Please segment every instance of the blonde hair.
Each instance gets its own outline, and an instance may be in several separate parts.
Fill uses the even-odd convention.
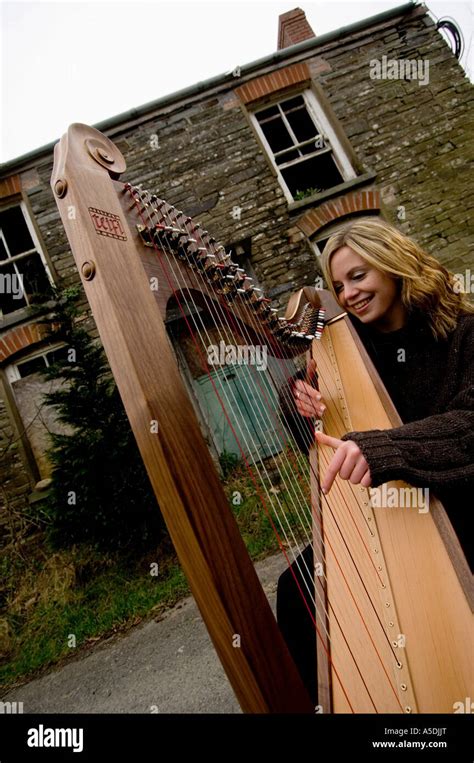
[[[353,218],[329,238],[322,254],[322,265],[324,277],[330,290],[337,299],[330,270],[331,256],[343,246],[348,246],[358,255],[375,268],[391,276],[400,283],[401,300],[410,313],[414,308],[422,311],[435,338],[446,338],[455,328],[460,315],[474,313],[474,307],[463,293],[458,293],[456,278],[432,256],[386,221],[376,217]]]

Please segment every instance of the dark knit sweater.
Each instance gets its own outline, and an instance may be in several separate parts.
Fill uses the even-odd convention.
[[[342,439],[355,441],[359,446],[370,468],[373,487],[397,478],[416,486],[429,488],[442,500],[472,567],[474,556],[471,542],[472,528],[471,518],[474,490],[474,314],[460,317],[456,328],[446,340],[435,340],[422,315],[414,314],[402,329],[385,334],[353,318],[353,323],[393,401],[404,425],[391,429],[349,432]],[[291,415],[290,428],[301,448],[308,451],[308,438],[301,436],[302,427],[308,433],[308,421],[297,415]]]

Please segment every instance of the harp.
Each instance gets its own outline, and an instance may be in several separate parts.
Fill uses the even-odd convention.
[[[460,698],[471,696],[473,682],[472,627],[473,598],[472,575],[442,504],[435,497],[400,482],[392,482],[372,491],[339,479],[328,500],[320,494],[317,475],[325,470],[333,450],[323,445],[310,451],[312,479],[314,554],[321,574],[315,576],[318,635],[318,700],[334,712],[393,713],[451,713]],[[390,428],[403,424],[351,322],[332,299],[322,294],[322,302],[327,304],[327,320],[322,340],[312,345],[319,372],[319,386],[327,406],[324,418],[324,431],[338,439],[348,432]],[[289,301],[287,315],[297,315],[304,303],[315,303],[314,292],[304,288]],[[381,494],[392,496],[393,500],[381,501]]]
[[[242,270],[206,231],[164,200],[118,180],[126,168],[122,154],[108,138],[92,128],[75,123],[56,147],[51,185],[96,324],[146,468],[181,563],[219,657],[244,713],[310,713],[314,710],[278,628],[240,536],[176,362],[163,320],[171,304],[180,314],[181,325],[187,327],[197,360],[207,369],[206,350],[212,337],[207,320],[251,346],[263,345],[288,379],[288,359],[313,354],[318,364],[320,386],[326,400],[325,431],[337,437],[350,429],[386,428],[397,423],[396,414],[352,328],[327,294],[305,288],[289,302],[286,318],[280,318]],[[325,448],[312,448],[305,477],[292,480],[292,508],[301,513],[301,536],[296,538],[266,464],[268,454],[256,448],[248,469],[252,488],[278,534],[285,556],[314,534],[315,559],[320,573],[315,578],[319,702],[324,712],[452,712],[453,703],[469,695],[471,610],[465,562],[441,505],[422,515],[401,509],[375,509],[367,491],[339,480],[328,497],[320,494],[319,480],[329,456]],[[262,407],[282,425],[268,387],[249,373],[243,393],[266,443],[261,417]],[[210,383],[237,442],[245,444],[247,433],[233,415],[235,402],[223,378],[209,372]],[[297,462],[283,449],[275,467],[288,473]],[[323,308],[328,319],[321,337]],[[239,445],[244,462],[250,462],[244,448]]]

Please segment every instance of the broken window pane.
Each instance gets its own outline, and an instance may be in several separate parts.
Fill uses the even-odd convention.
[[[300,95],[283,102],[281,105],[285,113],[292,109],[296,107],[303,106],[306,108],[303,96]]]
[[[45,271],[43,263],[39,254],[35,253],[17,262],[18,269],[23,275],[24,289],[28,298],[29,302],[35,301],[35,298],[48,297],[51,293],[51,287]]]
[[[283,164],[292,160],[297,159],[300,157],[299,151],[296,149],[294,149],[281,154],[275,158],[278,165]]]
[[[317,136],[315,140],[305,145],[300,148],[302,154],[311,154],[315,152],[315,151],[319,151],[324,149],[329,148],[322,138],[322,136]]]
[[[281,172],[289,189],[293,196],[299,192],[313,191],[311,193],[316,193],[324,191],[343,182],[342,176],[335,163],[331,151],[297,163],[281,170]]]
[[[23,291],[21,278],[17,272],[13,263],[8,262],[0,267],[0,316],[8,314],[28,305]]]
[[[22,206],[18,205],[0,211],[0,315],[5,315],[25,307],[41,298],[48,298],[51,294],[51,286],[41,256],[37,251],[22,210]]]
[[[11,257],[35,248],[20,206],[15,206],[0,212],[0,227],[2,231]]]
[[[264,134],[273,152],[276,153],[293,145],[293,141],[281,117],[279,117],[261,125]]]
[[[302,107],[287,114],[287,118],[298,142],[303,142],[318,134],[318,130],[305,107]]]
[[[273,116],[279,116],[280,112],[279,111],[278,106],[274,106],[258,112],[257,116],[258,116],[259,121],[266,119]]]
[[[18,363],[17,367],[20,377],[23,378],[39,371],[43,371],[46,366],[46,362],[44,356],[38,356],[28,360],[21,363]]]

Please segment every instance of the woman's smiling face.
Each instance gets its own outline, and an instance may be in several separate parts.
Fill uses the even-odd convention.
[[[355,316],[364,323],[373,324],[381,331],[393,331],[403,326],[406,319],[406,311],[401,299],[397,282],[386,273],[375,268],[352,250],[349,246],[343,246],[332,255],[330,266],[333,283],[339,302],[344,309]]]

